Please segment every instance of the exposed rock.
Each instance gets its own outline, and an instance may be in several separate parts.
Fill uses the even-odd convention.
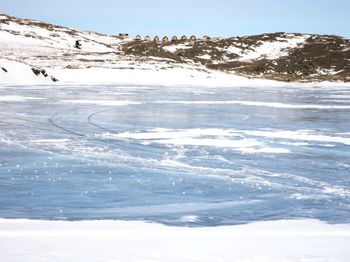
[[[32,68],[33,73],[37,76],[41,73],[41,70],[36,68]]]
[[[6,68],[2,67],[1,68],[2,70],[7,73],[8,72]]]
[[[32,66],[32,70],[35,75],[38,76],[41,74],[45,77],[48,77],[49,76],[47,72],[46,71],[46,70],[33,67]],[[50,77],[53,82],[58,82],[59,80],[53,76],[50,76]]]
[[[53,82],[57,82],[60,81],[56,78],[52,76],[51,75],[51,79]]]
[[[48,75],[44,69],[41,69],[40,71],[43,76],[45,77],[49,76]]]

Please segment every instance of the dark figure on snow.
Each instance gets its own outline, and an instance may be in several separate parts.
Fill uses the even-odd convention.
[[[75,43],[75,48],[80,49],[81,49],[81,45],[82,46],[79,40],[76,40]]]

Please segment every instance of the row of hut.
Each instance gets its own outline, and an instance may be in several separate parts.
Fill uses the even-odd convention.
[[[165,36],[163,37],[161,42],[164,44],[171,43],[185,42],[188,41],[196,41],[197,39],[198,38],[194,35],[193,35],[189,38],[188,39],[186,35],[183,35],[179,40],[177,36],[173,36],[171,40],[171,42],[167,36]],[[134,41],[142,41],[142,39],[141,35],[137,35],[134,39]],[[153,42],[158,43],[160,42],[160,38],[157,36],[156,35],[153,39]],[[151,38],[147,35],[144,39],[145,42],[152,42]],[[209,36],[204,36],[202,39],[206,41],[211,39],[210,38]]]

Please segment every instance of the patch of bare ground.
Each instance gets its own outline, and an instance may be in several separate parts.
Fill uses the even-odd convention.
[[[183,42],[179,41],[175,44],[166,44],[140,41],[129,42],[123,46],[124,53],[128,55],[133,55],[137,57],[146,57],[151,56],[166,59],[171,59],[175,63],[200,63],[208,68],[237,74],[246,76],[272,79],[282,81],[299,81],[303,82],[316,81],[350,81],[350,40],[334,35],[315,35],[287,34],[279,31],[279,33],[256,35],[243,37],[221,38],[213,38],[210,40],[199,40],[192,42]],[[242,53],[253,51],[264,43],[269,42],[287,42],[289,38],[305,36],[305,42],[287,50],[287,54],[273,59],[262,57],[257,59],[245,60],[240,59],[239,54],[227,51],[230,48],[234,48]],[[183,45],[171,52],[164,47],[170,45]]]

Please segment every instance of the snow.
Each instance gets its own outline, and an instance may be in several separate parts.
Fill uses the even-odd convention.
[[[36,45],[41,45],[42,43],[43,42],[38,39],[37,39],[29,37],[23,37],[19,35],[15,35],[5,31],[0,31],[0,39],[1,43],[0,46],[3,48],[15,48],[13,47],[19,48],[23,48],[23,46],[27,48],[29,47],[27,46],[32,46],[34,49]]]
[[[20,23],[15,20],[1,24],[0,37],[0,66],[8,70],[8,74],[0,70],[0,84],[53,84],[57,85],[78,84],[109,84],[150,85],[217,87],[276,86],[283,87],[294,86],[294,83],[283,83],[275,81],[258,79],[252,79],[209,69],[199,64],[180,64],[169,63],[170,59],[162,59],[153,57],[141,58],[137,61],[134,56],[123,55],[120,50],[123,41],[112,37],[89,32],[84,32],[52,25],[48,26],[35,21],[24,20]],[[265,58],[270,59],[276,58],[287,54],[289,49],[297,47],[302,44],[308,36],[300,36],[292,34],[287,35],[274,41],[265,41],[251,50],[244,50],[245,46],[228,46],[224,51],[237,54],[239,60],[245,60]],[[30,71],[33,66],[45,69],[51,75],[58,79],[59,83],[53,83],[49,77],[36,76]],[[192,47],[192,43],[179,43],[181,44],[163,46],[164,50],[171,52]],[[74,48],[74,42],[79,39],[82,45],[82,50]],[[210,54],[202,54],[199,58],[210,60]],[[331,85],[350,85],[332,83]],[[321,86],[324,84],[311,84],[315,86]]]
[[[115,134],[108,133],[98,134],[99,137],[111,139],[115,138],[134,139],[147,141],[147,143],[156,143],[170,145],[185,145],[208,146],[227,148],[233,148],[244,153],[290,153],[290,151],[284,148],[279,148],[267,147],[263,142],[255,139],[260,137],[278,139],[288,139],[300,141],[292,144],[295,145],[309,145],[304,142],[335,143],[346,145],[350,145],[350,138],[348,134],[342,134],[342,136],[330,136],[308,130],[283,130],[273,129],[251,130],[225,129],[212,128],[212,129],[198,129],[153,129],[142,132],[126,132]],[[246,136],[253,136],[254,138],[247,139]],[[287,143],[283,142],[278,143],[282,145]],[[326,143],[321,146],[327,145]]]
[[[101,68],[79,69],[52,69],[47,71],[62,82],[69,84],[77,83],[81,84],[102,83],[124,84],[145,85],[156,85],[179,86],[205,86],[209,87],[222,86],[250,86],[253,84],[259,86],[267,86],[276,85],[277,87],[278,82],[269,80],[253,80],[243,77],[221,72],[211,71],[206,72],[197,70],[194,68],[173,68],[158,70],[155,68],[150,67],[150,69],[119,69]]]
[[[207,60],[211,59],[211,56],[209,54],[205,54],[205,55],[198,56],[198,58],[202,59],[206,59]]]
[[[245,134],[250,135],[256,136],[260,136],[272,138],[282,138],[295,140],[310,141],[325,142],[334,143],[338,143],[346,145],[350,145],[350,137],[328,136],[306,130],[289,131],[277,130],[262,130],[258,131],[246,131]]]
[[[3,41],[3,44],[13,44],[25,46],[32,45],[58,48],[73,49],[74,51],[74,44],[76,40],[80,41],[85,51],[96,52],[105,52],[114,51],[114,49],[105,44],[120,43],[120,40],[109,37],[87,32],[80,32],[73,30],[69,30],[65,31],[58,27],[53,26],[51,30],[29,24],[19,24],[11,21],[9,24],[2,24],[0,37]],[[20,33],[17,35],[10,34],[12,31]]]
[[[0,69],[0,83],[5,84],[48,84],[52,83],[52,81],[49,76],[45,78],[43,75],[36,76],[32,71],[32,67],[29,66],[23,63],[0,58],[0,67],[4,68],[8,71],[6,72]]]
[[[335,75],[340,73],[345,70],[334,71],[336,70],[332,69],[323,69],[320,68],[316,69],[316,70],[319,75]]]
[[[315,220],[286,220],[271,222],[257,222],[245,225],[213,227],[209,228],[187,228],[171,227],[158,224],[142,222],[108,221],[84,221],[76,222],[54,221],[8,220],[2,219],[0,223],[0,245],[1,261],[121,261],[125,262],[148,261],[199,261],[203,262],[208,261],[317,261],[348,261],[350,254],[350,225],[331,225]],[[182,218],[189,221],[197,218],[189,215]]]
[[[274,147],[267,147],[263,142],[253,139],[242,138],[241,135],[233,130],[218,129],[212,128],[214,129],[185,129],[181,130],[159,129],[155,129],[140,133],[140,132],[133,133],[127,132],[115,134],[105,133],[99,136],[103,138],[122,138],[143,140],[148,143],[154,143],[163,144],[169,146],[181,146],[185,145],[200,146],[209,146],[219,148],[230,148],[243,153],[270,153],[275,154],[282,153],[280,154],[290,153],[289,149]],[[210,136],[210,138],[206,137]]]
[[[350,225],[331,225],[315,220],[286,220],[270,222],[256,222],[244,225],[199,228],[171,227],[153,223],[129,221],[83,221],[77,222],[53,221],[17,220],[0,219],[0,247],[1,261],[138,261],[348,261],[350,256]],[[282,83],[268,80],[252,79],[206,69],[198,65],[170,66],[156,58],[149,57],[150,62],[136,62],[129,57],[118,56],[118,49],[121,41],[114,38],[87,32],[77,32],[73,35],[67,30],[57,27],[52,32],[28,25],[11,24],[2,24],[0,33],[0,88],[5,85],[63,85],[104,84],[146,86],[243,87],[249,86],[262,87],[299,87],[304,85],[292,83]],[[249,130],[199,129],[178,130],[157,128],[140,132],[127,132],[116,134],[105,133],[97,135],[106,138],[133,139],[144,140],[144,143],[156,143],[171,147],[192,145],[231,148],[243,153],[287,154],[292,151],[281,146],[288,145],[307,146],[310,141],[350,145],[350,138],[348,133],[326,135],[308,130]],[[227,52],[239,55],[239,60],[244,61],[263,58],[274,59],[288,54],[289,48],[295,48],[303,44],[308,36],[287,35],[287,39],[283,38],[272,42],[263,42],[252,50],[245,51],[235,46],[227,47]],[[298,104],[240,100],[220,101],[154,101],[153,103],[236,105],[291,109],[350,109],[349,105],[307,104]],[[109,106],[141,105],[142,101],[97,99],[61,100],[66,104]],[[74,141],[64,138],[62,139],[42,139],[30,140],[33,144],[53,145],[63,148],[67,145],[71,145]],[[1,94],[0,102],[21,102],[44,99],[40,97]],[[37,76],[30,69],[39,63],[47,66],[46,71],[61,81],[54,84],[49,77]],[[268,147],[260,137],[272,139],[290,139],[297,142],[276,141],[281,147]],[[165,51],[174,52],[192,47],[185,44],[164,46]],[[324,82],[320,84],[310,84],[306,86],[319,87],[326,86],[349,87],[349,84]],[[188,214],[181,217],[181,221],[193,223],[199,219],[196,215]],[[344,188],[323,187],[326,193],[336,190],[345,195],[350,195]],[[167,166],[187,165],[176,161],[166,159],[161,162]],[[75,49],[73,45],[76,39],[81,39],[84,53]],[[65,60],[63,54],[75,56],[75,59]],[[83,66],[82,59],[88,59],[90,63]],[[296,194],[292,197],[303,199],[303,194]],[[198,57],[204,59],[212,58],[207,54]],[[10,30],[19,31],[20,35],[11,34]],[[347,97],[347,95],[334,95],[335,98]],[[42,60],[35,55],[47,57]],[[67,69],[68,65],[78,69]],[[8,17],[0,15],[0,20]],[[321,146],[334,146],[331,144],[324,144]],[[27,34],[38,37],[24,36]]]
[[[348,83],[334,83],[328,82],[303,84],[289,83],[284,83],[272,80],[256,79],[252,79],[222,72],[207,70],[198,70],[190,66],[181,68],[177,67],[158,70],[155,65],[143,65],[139,68],[103,68],[97,67],[76,69],[56,68],[45,68],[47,73],[57,78],[59,82],[53,83],[51,79],[42,75],[36,76],[32,71],[30,66],[21,62],[0,58],[0,84],[5,85],[57,85],[111,84],[118,85],[152,86],[186,87],[190,86],[197,87],[249,87],[253,86],[258,87],[288,87],[303,86],[319,88],[324,86],[341,88],[350,86]],[[237,104],[250,106],[301,109],[348,109],[349,105],[335,105],[319,104],[311,105],[249,101],[161,101],[169,103],[217,104],[219,103],[224,105]],[[5,68],[9,72],[4,72],[1,67]]]
[[[231,46],[227,48],[227,52],[235,54],[240,54],[242,51],[243,50],[235,46]]]
[[[191,45],[185,44],[173,44],[175,45],[170,45],[163,47],[163,49],[169,52],[172,52],[173,53],[179,50],[184,49],[188,49],[192,47]]]
[[[264,58],[269,60],[276,59],[288,55],[288,51],[293,48],[297,48],[300,45],[304,43],[309,36],[305,35],[303,36],[287,35],[287,38],[281,38],[276,41],[260,41],[260,45],[255,47],[254,50],[247,50],[247,51],[235,46],[231,46],[226,49],[227,52],[239,55],[238,60],[243,61],[247,61]]]

